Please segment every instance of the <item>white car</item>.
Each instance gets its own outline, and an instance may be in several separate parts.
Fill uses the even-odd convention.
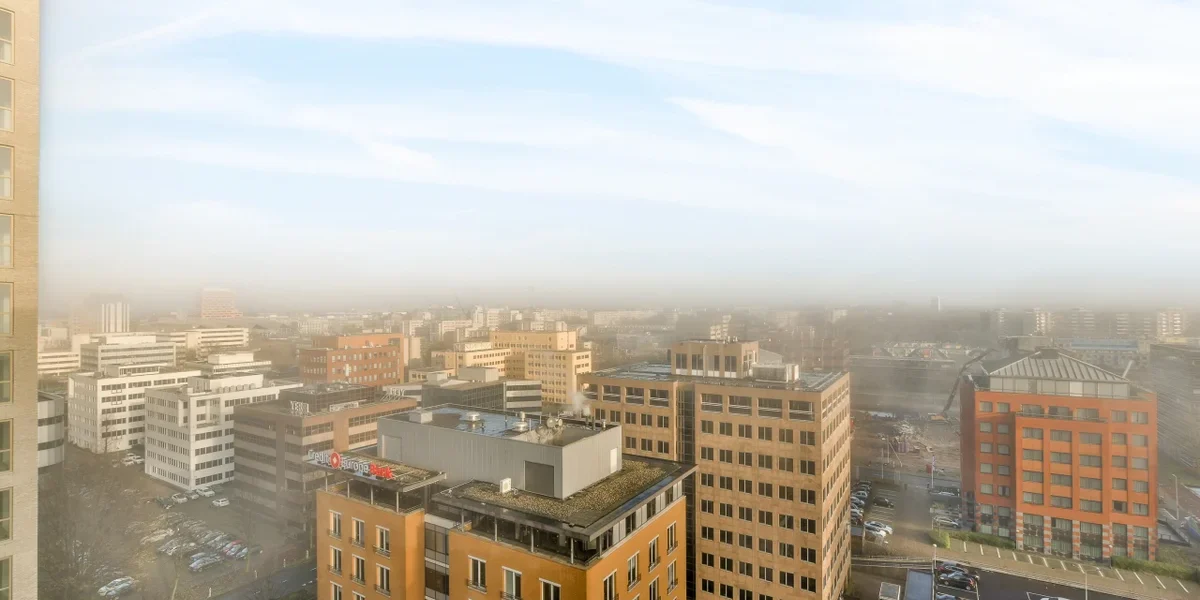
[[[230,505],[229,499],[225,498],[218,498],[211,502],[212,506],[220,508],[221,507],[226,507]]]
[[[132,590],[136,585],[136,581],[131,577],[121,577],[110,582],[98,590],[98,595],[102,597],[118,597]]]
[[[933,522],[936,527],[946,528],[953,529],[959,529],[960,527],[959,523],[953,519],[942,517],[936,517]]]
[[[177,493],[170,496],[171,500],[178,504],[186,503],[189,498],[187,494],[181,493]]]
[[[883,531],[890,535],[894,533],[893,528],[890,526],[881,522],[875,521],[869,521],[864,524],[865,528],[870,529],[874,529]]]
[[[206,487],[199,487],[194,491],[198,494],[203,497],[213,497],[216,493]]]

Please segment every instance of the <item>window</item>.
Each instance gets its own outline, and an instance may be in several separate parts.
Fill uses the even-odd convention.
[[[707,579],[701,579],[701,588],[703,592],[711,594],[715,593],[715,582],[711,580]],[[605,600],[612,600],[609,598],[605,598]]]
[[[811,563],[816,563],[817,559],[817,552],[815,548],[801,548],[801,560]]]
[[[1112,466],[1118,468],[1125,468],[1127,465],[1127,459],[1125,456],[1121,456],[1114,455],[1112,458]]]
[[[1072,476],[1064,474],[1052,474],[1052,485],[1071,486],[1072,484]]]
[[[1137,424],[1148,424],[1148,412],[1131,412],[1131,422]]]
[[[469,557],[470,563],[470,575],[469,586],[479,590],[486,591],[486,561],[473,557]],[[606,593],[605,598],[613,598],[610,594]],[[609,582],[606,579],[606,584]],[[608,591],[606,585],[606,592]]]
[[[1023,428],[1023,437],[1027,439],[1043,439],[1044,434],[1044,430],[1036,428],[1027,428]]]
[[[984,483],[980,485],[980,495],[991,495],[994,493],[994,489],[993,484],[988,483]]]
[[[996,405],[996,412],[1002,413],[1006,413],[1010,412],[1010,404],[1006,402],[997,402]]]
[[[1089,512],[1098,513],[1102,511],[1102,506],[1101,502],[1097,501],[1087,500],[1081,500],[1080,505],[1080,509],[1085,512]]]
[[[640,579],[639,566],[639,553],[634,553],[627,561],[627,581],[630,588],[634,586]]]
[[[999,423],[996,427],[996,433],[1003,434],[1009,434],[1010,432],[1009,425],[1005,423]]]
[[[13,252],[12,248],[13,244],[13,215],[0,215],[0,268],[8,268],[13,266]]]
[[[758,467],[762,469],[773,469],[773,456],[765,454],[760,454],[758,458]]]
[[[753,429],[751,425],[739,424],[738,427],[738,437],[748,439],[752,439],[753,435]]]
[[[1080,455],[1080,466],[1098,467],[1102,466],[1102,461],[1100,456],[1092,455]]]
[[[1148,504],[1138,503],[1133,503],[1133,515],[1145,516],[1149,514]]]
[[[730,572],[733,572],[734,562],[732,558],[724,557],[720,557],[719,561],[720,563],[720,569]]]
[[[561,587],[559,584],[551,582],[545,580],[541,580],[541,600],[562,600],[561,595]]]
[[[504,587],[503,592],[510,598],[518,599],[521,598],[521,587],[522,573],[508,568],[504,568]]]
[[[352,536],[351,540],[353,544],[362,547],[365,543],[365,522],[356,518],[352,518]]]
[[[1037,450],[1023,449],[1023,460],[1039,461],[1043,461],[1043,454],[1041,450]]]
[[[1146,435],[1134,434],[1132,436],[1133,446],[1138,447],[1146,447],[1148,443],[1148,439]]]
[[[993,472],[993,465],[990,463],[980,463],[980,472],[985,474],[989,474]]]
[[[1097,433],[1080,433],[1080,444],[1090,444],[1097,445],[1101,444],[1102,438],[1101,434]]]
[[[0,541],[9,540],[12,536],[12,490],[10,489],[0,490]]]
[[[1051,430],[1051,440],[1056,441],[1063,441],[1068,442],[1072,441],[1072,434],[1070,431],[1056,430]]]
[[[714,501],[710,500],[702,499],[700,503],[700,508],[701,512],[709,514],[714,514]]]
[[[1126,445],[1126,434],[1122,433],[1113,433],[1111,437],[1111,441],[1112,445]]]
[[[779,441],[782,443],[794,443],[794,431],[790,429],[781,428],[779,431]]]
[[[1009,445],[1003,444],[997,444],[997,453],[1001,455],[1011,455],[1011,449]]]
[[[703,420],[701,423],[701,432],[705,434],[714,434],[714,425],[713,421]]]
[[[12,315],[13,283],[0,283],[0,335],[10,335],[13,333],[12,324]]]
[[[14,16],[11,11],[0,9],[0,62],[13,64],[13,44],[15,37],[13,24]],[[7,590],[7,586],[3,589]]]
[[[11,131],[13,130],[14,81],[6,78],[0,78],[0,130]]]
[[[726,422],[721,422],[719,425],[719,434],[727,436],[733,436],[732,423]]]
[[[13,148],[10,146],[0,146],[0,199],[11,199],[13,191]]]
[[[779,457],[778,462],[778,466],[779,470],[787,472],[794,472],[794,459],[787,457]]]
[[[764,581],[770,582],[773,581],[773,569],[768,567],[760,566],[759,569],[759,578]]]
[[[667,530],[667,552],[669,553],[673,551],[677,546],[676,528],[676,524],[672,523]]]
[[[1035,493],[1029,492],[1023,492],[1023,501],[1029,504],[1042,505],[1044,502],[1044,498],[1042,494]]]
[[[980,443],[980,453],[992,453],[993,448],[991,443]]]
[[[753,454],[749,452],[738,452],[738,464],[744,466],[752,466],[753,460],[752,461]]]
[[[780,571],[779,576],[779,583],[787,587],[795,587],[795,577],[794,573],[782,571]]]
[[[715,539],[715,529],[711,527],[707,526],[701,526],[701,538],[707,540],[711,541]]]
[[[1051,462],[1055,463],[1064,464],[1071,464],[1071,453],[1051,452],[1050,454]]]
[[[1110,412],[1111,421],[1116,422],[1121,422],[1119,423],[1127,422],[1127,411],[1114,410]]]
[[[992,433],[992,423],[984,421],[986,422],[980,422],[979,427],[979,431],[985,433]]]
[[[992,402],[982,401],[979,404],[979,412],[983,412],[985,413],[992,412]]]
[[[342,600],[342,587],[335,583],[331,583],[331,596],[332,600]]]
[[[747,494],[753,494],[753,481],[744,479],[738,479],[738,488],[739,492]]]
[[[1023,480],[1031,482],[1043,482],[1044,478],[1043,473],[1038,471],[1023,471]]]
[[[1055,496],[1051,495],[1051,506],[1059,508],[1066,508],[1068,509],[1072,507],[1072,499],[1069,497]]]
[[[385,556],[390,556],[390,531],[386,528],[377,526],[376,545],[376,551]]]
[[[719,452],[719,458],[720,462],[723,462],[733,464],[733,451],[729,450],[721,449]]]
[[[710,460],[710,461],[714,459],[714,449],[710,447],[700,447],[700,456],[702,460]]]
[[[1002,465],[997,465],[997,474],[1000,475],[1007,476],[1011,474],[1011,467],[1008,465]]]
[[[340,549],[335,547],[330,547],[330,570],[339,575],[342,571],[342,554]]]
[[[769,427],[758,427],[758,439],[764,441],[772,441],[774,428]]]
[[[773,553],[773,540],[763,538],[759,538],[759,551],[765,553],[769,554]]]
[[[1148,493],[1149,489],[1148,482],[1140,480],[1134,480],[1134,487],[1132,491],[1140,493]]]
[[[1097,478],[1080,477],[1080,487],[1083,489],[1093,489],[1098,490],[1102,489],[1102,481]]]
[[[1132,468],[1139,470],[1148,470],[1148,459],[1144,458],[1134,457],[1132,460]]]

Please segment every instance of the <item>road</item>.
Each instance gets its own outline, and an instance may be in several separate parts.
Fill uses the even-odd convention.
[[[889,468],[872,467],[855,465],[855,480],[889,481],[902,485],[906,484],[913,489],[927,490],[931,480],[928,474],[922,474],[899,472]],[[937,486],[942,487],[959,488],[961,484],[961,477],[935,476],[932,482]]]
[[[315,560],[303,562],[271,574],[267,581],[259,581],[242,587],[238,589],[216,597],[217,600],[272,600],[299,590],[307,586],[311,589],[315,589],[316,572]],[[265,590],[271,594],[271,598],[260,598],[257,594]]]
[[[1077,588],[1044,583],[1039,580],[989,572],[982,572],[980,576],[980,593],[979,600],[1042,600],[1042,598],[1065,598],[1069,600],[1083,600],[1086,592]],[[1087,600],[1127,600],[1123,597],[1092,591],[1088,591]]]

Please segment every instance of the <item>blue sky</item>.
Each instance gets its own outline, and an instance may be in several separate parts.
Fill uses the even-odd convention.
[[[305,307],[418,299],[604,304],[684,301],[758,303],[852,302],[940,295],[950,302],[1191,304],[1200,286],[1188,267],[1200,259],[1200,183],[1194,166],[1200,152],[1200,8],[1188,3],[1146,1],[872,2],[796,2],[470,1],[128,0],[112,3],[65,0],[45,4],[43,59],[43,291],[49,307],[87,291],[125,291],[149,304],[176,302],[204,284],[234,287],[257,306]]]

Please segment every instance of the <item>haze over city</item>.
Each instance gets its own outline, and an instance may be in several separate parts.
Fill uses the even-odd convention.
[[[1196,88],[1198,7],[1172,2],[1053,3],[1029,2],[794,4],[771,2],[564,3],[226,2],[64,0],[46,5],[45,36],[43,304],[60,310],[82,293],[122,291],[167,309],[201,285],[237,286],[256,305],[304,309],[345,307],[350,296],[376,306],[390,299],[452,301],[455,294],[494,302],[574,301],[588,304],[654,302],[884,302],[940,294],[957,303],[1188,303],[1200,286],[1174,266],[1200,260],[1200,244],[1192,231],[1200,194],[1190,164],[1199,153],[1200,89]],[[730,284],[712,286],[716,272]]]
[[[0,600],[1195,600],[1200,592],[1200,279],[1189,268],[1200,262],[1200,3],[1163,0],[786,1],[782,0],[120,0],[0,0]]]

